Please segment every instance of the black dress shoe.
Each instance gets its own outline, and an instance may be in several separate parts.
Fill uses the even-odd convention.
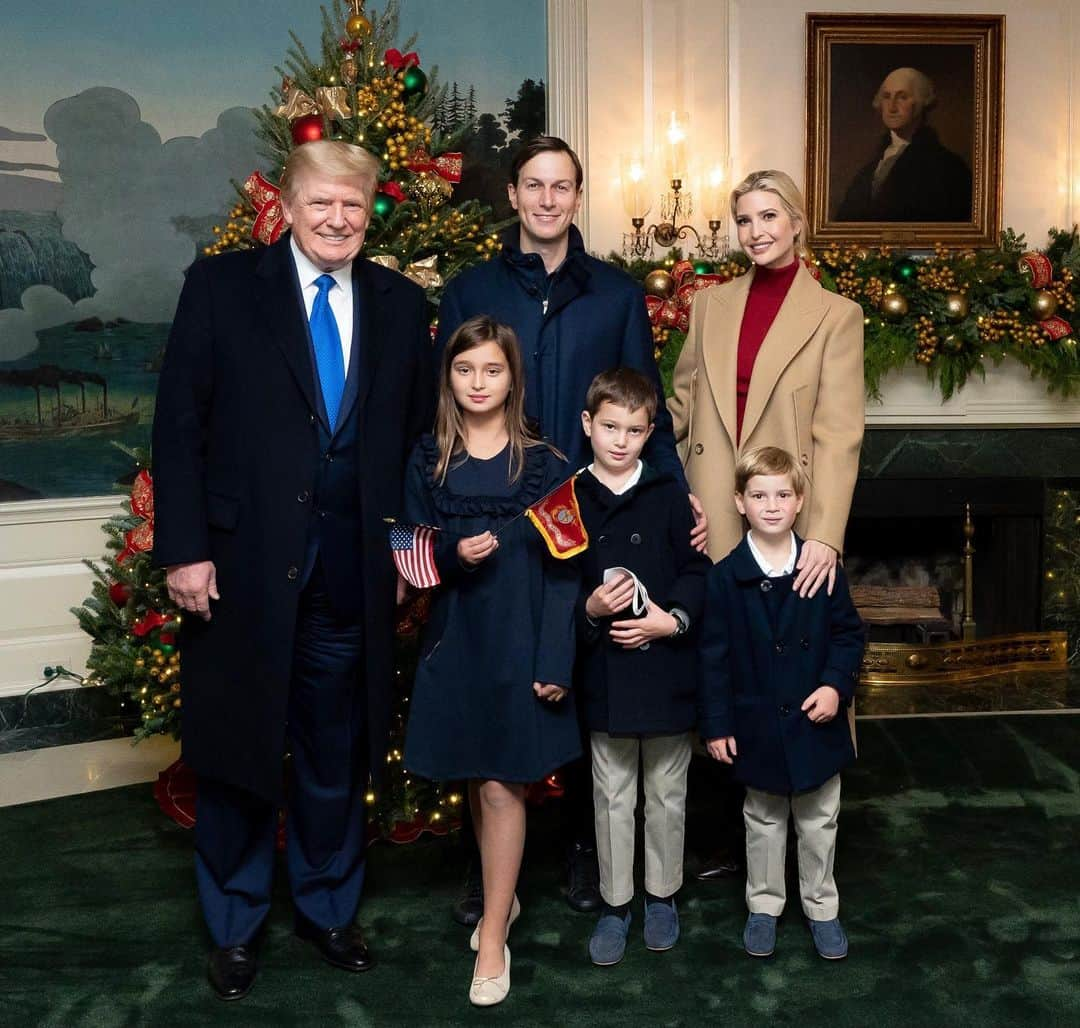
[[[321,929],[307,919],[297,914],[295,925],[295,932],[298,937],[312,942],[324,960],[337,968],[355,972],[368,971],[376,963],[363,938],[359,927],[352,924],[330,929]]]
[[[257,961],[254,948],[248,944],[239,946],[217,948],[212,951],[208,964],[208,979],[217,996],[223,1000],[229,1001],[242,999],[250,991],[257,972]]]
[[[597,910],[602,906],[603,902],[599,889],[599,872],[597,856],[595,848],[575,842],[568,852],[567,869],[567,903],[577,912],[589,912]]]
[[[734,851],[726,847],[720,847],[708,856],[695,877],[701,881],[710,881],[724,879],[740,875],[743,870],[743,863]]]
[[[483,885],[481,869],[478,861],[471,861],[468,867],[461,894],[452,909],[452,916],[455,922],[466,927],[474,927],[483,915],[484,904],[483,893]]]

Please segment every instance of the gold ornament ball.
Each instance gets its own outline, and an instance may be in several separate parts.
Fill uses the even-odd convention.
[[[969,314],[969,302],[967,296],[960,292],[949,292],[945,298],[945,311],[946,315],[950,321],[957,322],[963,320]]]
[[[901,293],[890,293],[883,296],[880,306],[882,313],[886,319],[894,322],[902,319],[909,313],[909,305],[907,300]]]
[[[670,273],[663,269],[655,269],[647,274],[644,281],[645,292],[649,295],[663,299],[667,299],[673,296],[676,288],[674,279]]]
[[[943,338],[942,345],[944,349],[950,352],[957,352],[962,349],[963,343],[955,334],[950,333]]]
[[[1038,320],[1046,320],[1054,315],[1058,306],[1058,300],[1054,294],[1046,290],[1041,290],[1035,293],[1031,306],[1032,311]]]
[[[368,36],[372,31],[372,23],[367,17],[361,14],[354,14],[346,22],[345,29],[348,36],[352,39],[359,39]]]

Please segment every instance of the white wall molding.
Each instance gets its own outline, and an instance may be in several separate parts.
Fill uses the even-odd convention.
[[[581,158],[584,167],[586,190],[576,221],[588,248],[590,239],[588,188],[589,180],[588,81],[588,20],[586,0],[547,0],[548,44],[547,122],[549,133],[565,140]]]

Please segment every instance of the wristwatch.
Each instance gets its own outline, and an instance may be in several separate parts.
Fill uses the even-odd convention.
[[[676,638],[683,635],[688,631],[690,622],[688,614],[679,607],[672,607],[669,612],[676,622],[676,627],[671,637]]]

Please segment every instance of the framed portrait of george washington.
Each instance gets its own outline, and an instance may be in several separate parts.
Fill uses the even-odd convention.
[[[1005,17],[1000,15],[868,14],[807,14],[806,177],[808,232],[811,243],[847,241],[926,248],[938,243],[957,248],[997,245],[1001,224],[1001,196]]]

